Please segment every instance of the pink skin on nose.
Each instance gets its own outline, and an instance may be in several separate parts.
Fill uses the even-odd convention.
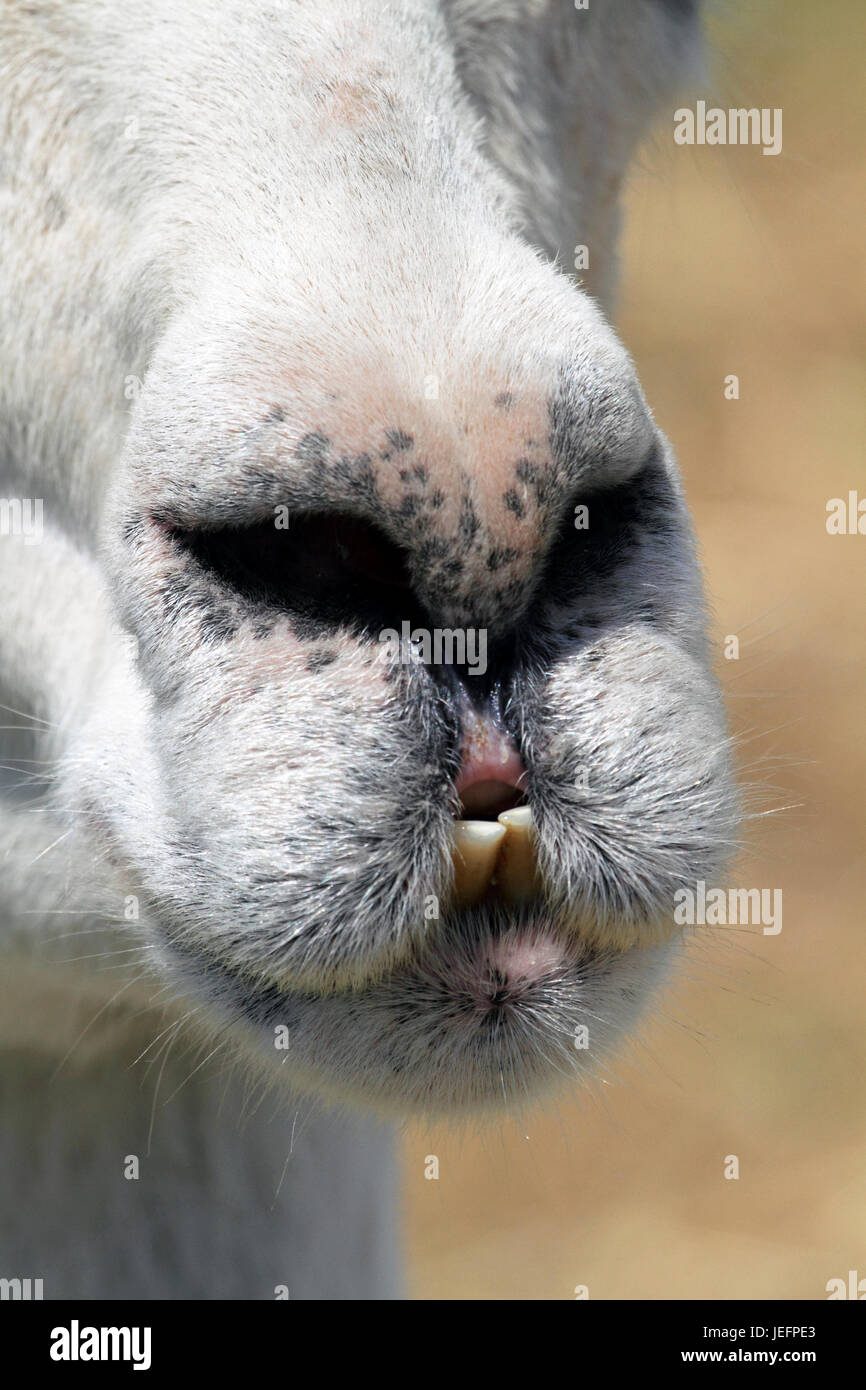
[[[462,764],[456,783],[456,789],[461,799],[464,816],[495,815],[515,804],[524,787],[526,769],[510,736],[491,721],[468,707],[463,712]]]

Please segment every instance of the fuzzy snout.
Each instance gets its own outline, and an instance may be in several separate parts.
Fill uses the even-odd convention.
[[[105,523],[121,620],[137,641],[151,843],[144,846],[119,797],[88,785],[88,805],[104,803],[114,853],[153,910],[154,933],[167,958],[252,1021],[271,990],[289,1012],[316,1001],[316,1026],[342,1008],[386,1027],[396,995],[430,1001],[445,1048],[468,954],[471,998],[501,976],[506,996],[538,1020],[577,989],[591,960],[596,982],[671,935],[674,892],[723,863],[736,819],[723,715],[707,660],[691,531],[670,449],[653,424],[626,354],[591,305],[550,268],[509,240],[501,257],[526,282],[519,315],[483,263],[456,271],[451,296],[434,322],[386,296],[365,317],[365,350],[346,332],[329,344],[327,379],[296,357],[288,304],[192,305],[165,336],[137,406]]]

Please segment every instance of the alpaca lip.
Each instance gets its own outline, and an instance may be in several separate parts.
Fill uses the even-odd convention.
[[[479,779],[470,783],[464,783],[461,789],[461,808],[464,819],[481,818],[485,819],[497,816],[502,812],[519,805],[522,800],[522,794],[516,784],[496,778]]]
[[[487,715],[478,713],[467,702],[461,713],[462,730],[461,767],[454,787],[460,798],[463,814],[467,817],[493,818],[517,805],[522,799],[527,771],[516,745],[508,733]]]
[[[191,990],[202,990],[219,999],[225,1021],[254,1028],[263,1056],[273,1061],[275,1030],[292,1039],[286,1053],[276,1052],[277,1062],[289,1062],[294,1082],[304,1089],[323,1086],[336,1097],[348,1098],[346,1067],[352,1068],[349,1084],[394,1113],[471,1111],[555,1089],[562,1078],[575,1074],[617,1033],[605,1016],[604,1005],[635,984],[635,956],[600,953],[554,917],[527,904],[514,910],[486,903],[455,918],[447,934],[432,939],[419,951],[353,990],[301,988],[291,980],[267,979],[174,941],[168,945],[180,980]],[[591,1037],[591,1052],[577,1042],[578,1028]]]

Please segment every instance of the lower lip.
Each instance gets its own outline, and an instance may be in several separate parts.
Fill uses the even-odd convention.
[[[481,962],[513,982],[537,983],[540,979],[573,962],[573,952],[569,951],[564,944],[547,931],[536,933],[509,934],[495,939],[483,947]]]

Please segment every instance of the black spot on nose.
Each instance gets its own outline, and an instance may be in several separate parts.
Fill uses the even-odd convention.
[[[413,436],[399,429],[395,429],[386,431],[386,436],[393,449],[402,452],[408,451],[414,447],[414,440]]]

